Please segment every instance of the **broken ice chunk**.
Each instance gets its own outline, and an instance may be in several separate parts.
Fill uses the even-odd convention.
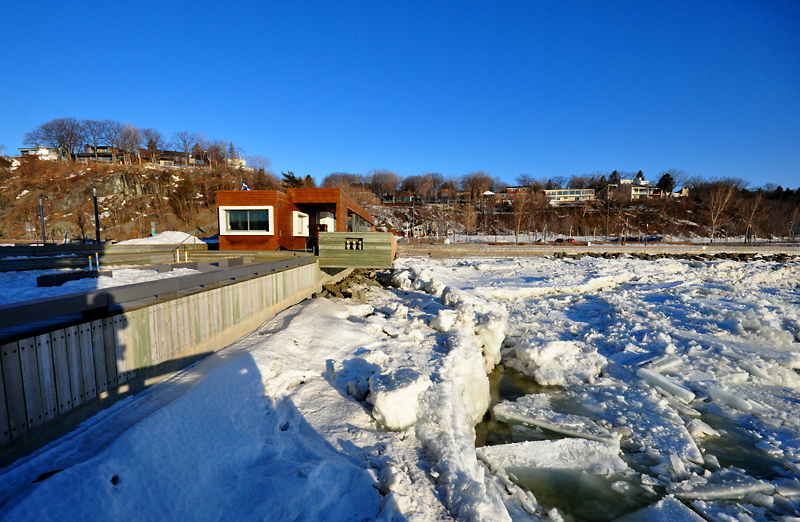
[[[541,469],[554,469],[585,470],[597,474],[608,475],[612,473],[625,473],[631,470],[620,457],[619,445],[579,439],[558,439],[560,440],[531,441],[476,448],[477,456],[493,469],[501,469],[518,477],[525,474],[526,470]]]
[[[699,419],[692,419],[686,426],[690,434],[694,437],[703,437],[706,435],[720,436],[719,432],[715,430],[703,421]]]
[[[398,370],[391,374],[372,375],[369,379],[369,387],[370,393],[368,400],[374,405],[373,415],[378,422],[388,429],[396,431],[403,430],[415,424],[417,420],[419,396],[432,384],[429,378],[410,368]]]
[[[657,503],[626,515],[616,520],[616,522],[675,522],[679,521],[696,522],[704,522],[703,518],[672,496],[666,496]]]
[[[514,402],[505,401],[497,404],[493,410],[496,417],[503,422],[512,423],[519,423],[536,426],[567,435],[607,443],[618,443],[621,435],[600,426],[590,419],[579,415],[559,413],[546,408],[546,401],[542,401],[535,393],[521,398]]]
[[[695,394],[689,390],[677,384],[670,379],[654,371],[644,368],[640,368],[636,373],[638,377],[639,377],[646,381],[650,385],[659,387],[684,402],[688,403],[695,399]]]
[[[693,482],[689,480],[667,486],[667,492],[682,500],[717,500],[742,498],[751,494],[762,494],[771,495],[775,490],[775,485],[755,478],[735,468],[725,468],[711,474],[706,483]]]
[[[726,390],[719,386],[709,385],[708,390],[709,394],[714,401],[745,412],[749,412],[753,410],[753,405],[748,400],[738,396]]]

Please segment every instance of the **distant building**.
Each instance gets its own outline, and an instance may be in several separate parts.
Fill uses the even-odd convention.
[[[575,206],[587,201],[595,201],[595,189],[554,189],[552,190],[545,190],[543,191],[549,203],[553,206]]]
[[[653,197],[660,197],[662,194],[660,189],[656,186],[652,185],[650,181],[642,178],[637,178],[632,180],[624,179],[620,181],[618,190],[626,197],[631,200]]]
[[[51,147],[39,146],[41,147],[23,148],[19,148],[20,156],[34,156],[41,160],[45,160],[56,161],[65,156],[61,153],[60,149]]]

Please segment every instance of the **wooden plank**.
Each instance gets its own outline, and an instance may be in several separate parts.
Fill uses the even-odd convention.
[[[5,380],[2,369],[2,357],[0,357],[0,446],[10,442],[11,438],[5,392]]]
[[[132,366],[132,362],[128,360],[126,352],[127,348],[126,337],[127,320],[124,314],[120,314],[113,317],[113,338],[116,361],[116,369],[118,384],[124,384],[128,378],[128,363]]]
[[[72,409],[73,401],[73,395],[70,384],[70,370],[66,344],[66,331],[62,329],[50,333],[51,348],[54,366],[54,372],[56,387],[56,396],[58,404],[58,414],[60,415]]]
[[[83,388],[84,386],[84,397],[85,401],[93,399],[97,396],[97,387],[94,356],[92,345],[92,329],[90,323],[85,323],[78,326],[79,336],[79,342],[81,357]]]
[[[181,318],[179,327],[183,335],[182,353],[184,353],[193,347],[193,321],[190,321],[189,302],[187,298],[179,299],[180,303]]]
[[[27,413],[27,424],[29,429],[39,426],[45,422],[44,413],[42,409],[41,389],[36,351],[36,344],[34,338],[27,338],[18,342],[20,362],[21,366],[23,391],[25,396],[25,410]]]
[[[69,366],[69,374],[70,388],[72,391],[72,405],[75,407],[85,402],[85,397],[83,377],[83,371],[81,355],[80,338],[79,330],[78,326],[72,326],[65,329],[67,354]]]
[[[199,321],[200,330],[201,336],[200,334],[201,341],[207,340],[210,336],[209,332],[210,328],[209,317],[209,303],[210,297],[209,292],[204,292],[197,295],[197,299],[198,309],[197,313]]]
[[[176,299],[169,302],[169,316],[168,325],[171,335],[171,341],[169,359],[173,359],[180,353],[181,337],[178,326],[179,324],[179,318]]]
[[[28,431],[28,422],[24,392],[23,378],[21,369],[19,348],[17,342],[0,345],[0,361],[3,371],[3,384],[7,410],[6,420],[3,424],[6,428],[2,430],[8,434],[3,437],[13,440],[18,438]]]
[[[157,321],[159,305],[154,305],[147,308],[148,313],[147,317],[150,339],[150,358],[152,366],[156,366],[160,363],[159,352],[158,325]]]
[[[111,390],[119,384],[115,335],[114,320],[112,317],[102,319],[103,332],[103,346],[105,357],[106,372],[108,383],[108,390]]]
[[[137,373],[148,369],[153,366],[152,357],[152,343],[150,334],[149,313],[150,307],[137,310],[134,313],[135,320],[134,339],[135,360]]]
[[[110,383],[108,372],[108,367],[105,355],[106,353],[105,348],[103,320],[99,319],[91,322],[91,340],[94,365],[96,388],[98,395],[108,391]]]
[[[55,374],[50,336],[49,334],[43,334],[35,337],[36,351],[42,406],[42,414],[45,422],[54,419],[58,414],[58,399],[56,387]]]

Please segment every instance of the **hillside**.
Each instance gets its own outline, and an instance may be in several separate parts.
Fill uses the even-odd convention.
[[[46,161],[25,157],[19,167],[11,172],[0,165],[0,241],[33,240],[41,237],[39,197],[43,203],[48,240],[63,241],[66,234],[71,239],[94,236],[93,187],[97,188],[102,239],[119,240],[149,236],[152,222],[157,231],[180,230],[202,238],[217,234],[216,191],[239,188],[242,180],[255,189],[280,188],[280,183],[270,171],[257,174],[235,169],[179,168],[151,165],[104,165]],[[716,185],[708,184],[692,190],[690,197],[681,198],[625,200],[620,198],[588,202],[576,207],[551,207],[539,192],[530,198],[495,202],[484,200],[466,203],[404,204],[382,205],[365,184],[351,185],[339,185],[374,216],[377,231],[390,231],[402,235],[413,228],[415,237],[457,233],[495,235],[534,234],[538,236],[598,236],[602,235],[636,237],[655,234],[678,241],[712,237],[743,239],[749,228],[756,238],[784,238],[799,226],[800,193],[789,190],[750,191],[730,189],[732,197],[721,210],[714,203]]]

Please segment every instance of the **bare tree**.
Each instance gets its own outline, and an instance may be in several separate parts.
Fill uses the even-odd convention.
[[[396,191],[400,181],[400,177],[394,172],[384,169],[373,169],[367,173],[368,182],[373,193],[379,197],[382,197],[387,194],[392,194]]]
[[[736,189],[733,185],[722,183],[718,183],[715,187],[711,189],[708,199],[708,206],[709,216],[712,225],[711,240],[713,242],[717,228],[721,222],[724,214],[732,202]]]
[[[92,147],[94,153],[95,161],[98,161],[98,148],[106,139],[106,127],[103,121],[93,120],[85,120],[82,122],[83,126],[83,131],[86,143]]]
[[[321,183],[321,187],[328,188],[336,188],[347,189],[352,186],[363,184],[363,175],[337,172],[325,176]]]
[[[24,139],[26,143],[38,147],[44,144],[56,149],[60,150],[61,154],[66,155],[68,160],[72,160],[82,144],[84,140],[84,131],[82,123],[75,118],[60,118],[52,120],[41,125],[33,131],[25,134]]]
[[[260,170],[266,171],[270,168],[272,164],[271,160],[267,157],[262,155],[255,155],[251,156],[247,156],[246,160],[253,169],[257,172]]]
[[[185,159],[185,165],[189,167],[189,157],[196,144],[202,141],[204,137],[202,134],[188,131],[178,131],[173,134],[172,142],[179,151],[184,153]]]
[[[106,142],[112,149],[112,163],[114,159],[113,149],[122,150],[122,135],[124,128],[120,122],[115,120],[102,120],[104,128],[104,137]]]
[[[535,179],[532,175],[528,174],[519,174],[515,179],[517,186],[524,187],[531,187],[535,183]]]
[[[479,199],[480,195],[491,188],[494,181],[491,175],[483,171],[477,171],[463,176],[461,182],[463,190],[470,192],[470,198],[474,201]]]
[[[206,143],[205,149],[207,152],[208,158],[212,165],[217,166],[226,164],[227,158],[227,145],[225,141],[216,139],[218,140],[212,140]]]
[[[140,147],[142,143],[142,133],[140,129],[132,124],[126,123],[123,127],[120,134],[119,143],[125,157],[125,162],[130,165],[133,161],[133,156],[136,155],[141,165],[141,157],[139,153]]]
[[[141,131],[144,142],[149,152],[149,158],[151,163],[155,163],[157,154],[166,147],[166,143],[164,137],[158,130],[151,128],[146,128]]]
[[[760,190],[756,192],[756,196],[752,200],[746,199],[742,201],[740,206],[743,225],[744,225],[744,232],[748,239],[752,229],[757,212],[762,200],[762,193]]]

